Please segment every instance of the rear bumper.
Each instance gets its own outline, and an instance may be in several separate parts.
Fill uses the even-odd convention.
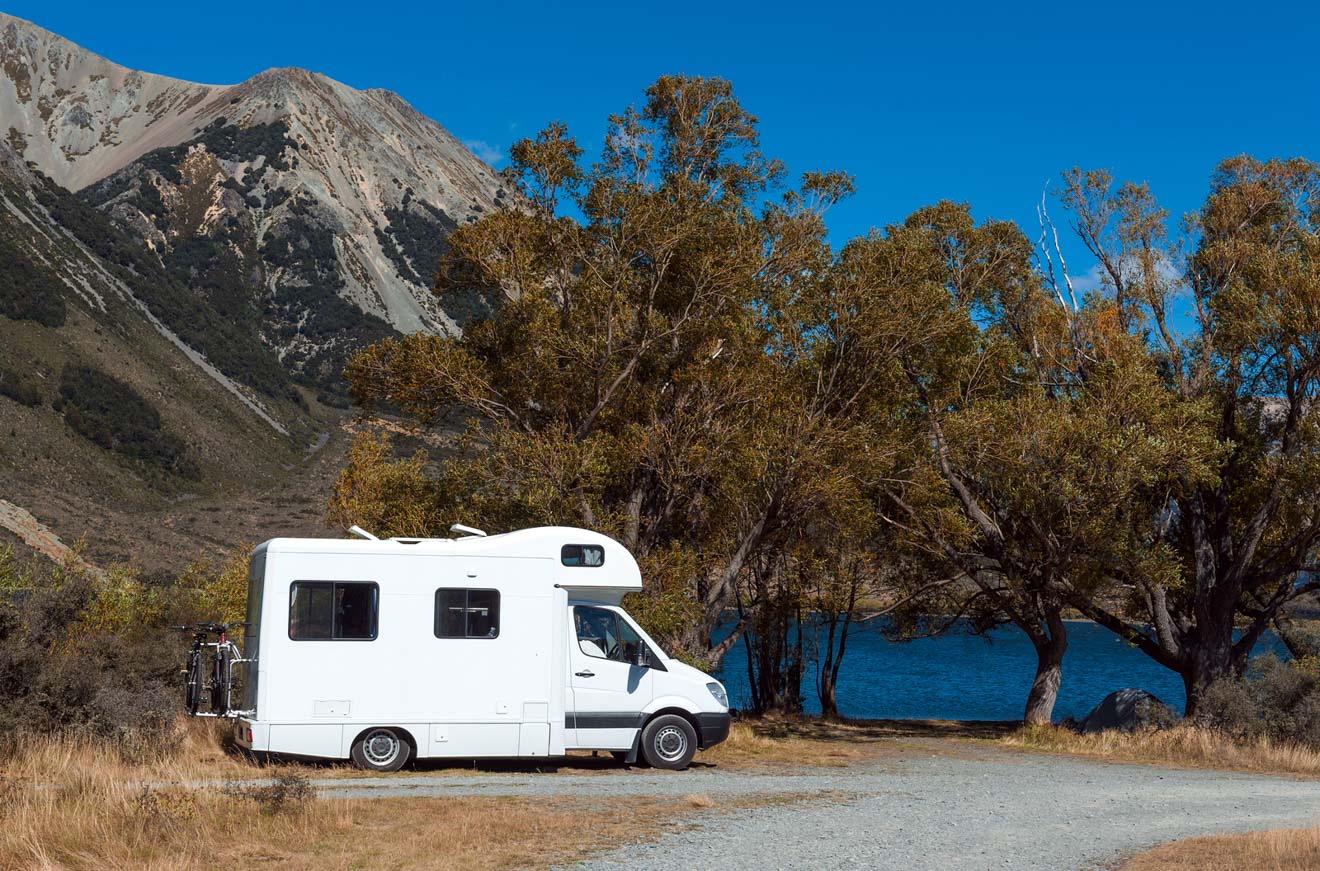
[[[700,749],[706,749],[724,741],[728,736],[730,730],[731,718],[729,712],[721,713],[699,713],[695,715],[697,721],[699,743]]]

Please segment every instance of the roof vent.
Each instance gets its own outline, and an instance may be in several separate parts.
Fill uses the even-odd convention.
[[[455,523],[448,529],[452,533],[456,533],[468,537],[488,537],[485,531],[461,524]]]

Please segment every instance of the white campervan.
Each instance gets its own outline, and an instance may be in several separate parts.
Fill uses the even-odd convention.
[[[239,744],[253,751],[326,758],[351,758],[359,767],[392,772],[413,758],[547,757],[575,749],[607,750],[632,763],[639,754],[654,767],[685,768],[696,751],[726,739],[730,721],[724,687],[707,675],[666,655],[619,605],[624,594],[641,590],[640,572],[632,555],[619,543],[595,532],[565,527],[535,528],[493,536],[456,526],[468,535],[453,539],[273,539],[257,547],[251,556],[244,657],[248,662],[235,730]]]

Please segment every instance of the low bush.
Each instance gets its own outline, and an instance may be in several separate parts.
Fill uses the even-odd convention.
[[[179,671],[189,639],[170,626],[205,619],[232,619],[243,610],[238,558],[215,568],[199,564],[177,580],[163,585],[145,583],[131,571],[116,567],[102,573],[83,564],[60,566],[20,562],[8,548],[0,547],[0,758],[7,743],[22,735],[56,735],[73,740],[94,740],[127,763],[141,764],[174,756],[184,740],[182,690]]]
[[[270,784],[228,784],[225,791],[231,798],[253,801],[263,814],[276,814],[302,810],[316,797],[308,777],[296,771],[277,772]]]
[[[0,367],[0,394],[28,407],[36,407],[42,404],[42,397],[36,381],[4,367]]]
[[[1130,733],[1118,730],[1084,734],[1063,726],[1027,726],[999,740],[1004,745],[1025,750],[1073,754],[1115,761],[1190,766],[1239,771],[1320,775],[1320,751],[1293,741],[1275,741],[1263,735],[1253,738],[1234,736],[1223,730],[1193,723],[1185,719],[1171,729],[1145,729]]]
[[[1265,737],[1275,741],[1295,742],[1320,749],[1320,665],[1314,658],[1282,662],[1272,655],[1255,659],[1246,681],[1228,680],[1218,682],[1209,689],[1197,717],[1201,723],[1239,738]]]

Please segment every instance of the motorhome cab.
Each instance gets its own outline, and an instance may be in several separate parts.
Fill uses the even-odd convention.
[[[251,556],[244,656],[252,659],[235,728],[239,743],[250,750],[322,758],[351,758],[359,767],[394,772],[412,758],[547,757],[575,749],[606,750],[634,762],[639,754],[654,767],[684,769],[697,751],[726,739],[730,723],[725,689],[709,676],[666,655],[619,605],[624,594],[641,590],[640,572],[632,555],[616,540],[585,530],[560,527],[538,528],[490,536],[458,526],[470,535],[454,539],[329,540],[276,538],[258,546]]]

